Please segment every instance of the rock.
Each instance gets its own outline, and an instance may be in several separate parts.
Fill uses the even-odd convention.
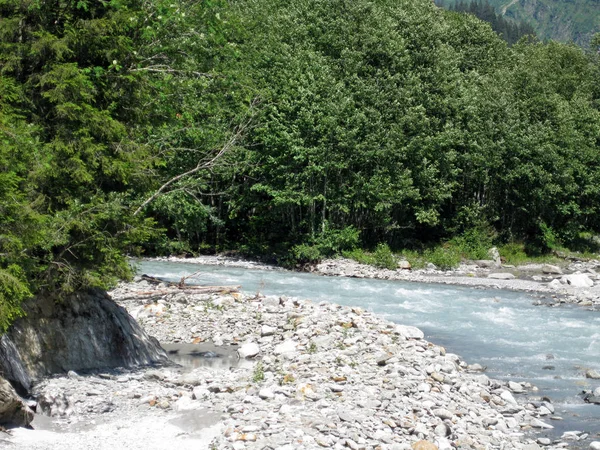
[[[426,268],[429,270],[436,270],[438,269],[436,265],[430,262],[426,264]]]
[[[194,387],[192,392],[193,396],[193,398],[197,400],[201,400],[210,396],[211,395],[210,391],[206,388],[201,386],[198,386]]]
[[[591,450],[600,450],[600,441],[592,441],[589,446]]]
[[[554,279],[547,285],[550,287],[555,289],[562,288],[562,284],[561,283],[558,279]]]
[[[267,388],[264,388],[260,390],[258,394],[259,398],[266,400],[274,398],[275,395],[274,394],[271,390]]]
[[[446,424],[442,423],[436,426],[434,430],[434,434],[437,436],[442,437],[446,437],[450,435],[451,433],[451,429]]]
[[[412,326],[400,325],[396,325],[395,329],[396,333],[402,336],[406,339],[414,339],[419,340],[424,338],[424,334],[421,330],[417,328]]]
[[[292,340],[287,340],[279,344],[274,348],[273,352],[275,355],[292,356],[296,352],[297,348],[297,343]]]
[[[432,412],[435,416],[443,420],[447,420],[445,419],[451,420],[453,416],[453,414],[448,410],[444,408],[437,408],[439,409],[434,409]]]
[[[551,445],[552,443],[551,439],[547,438],[544,438],[542,437],[537,439],[537,443],[541,445],[546,446]]]
[[[22,395],[30,389],[32,380],[56,373],[63,373],[68,370],[83,370],[113,367],[131,367],[167,361],[167,355],[156,340],[148,335],[123,308],[117,305],[105,292],[98,290],[91,290],[70,295],[58,302],[53,299],[36,297],[29,300],[22,306],[27,315],[17,320],[0,340],[0,370]]]
[[[497,248],[493,247],[488,250],[488,255],[494,262],[496,267],[500,267],[501,265],[501,259],[500,254]]]
[[[510,273],[506,273],[502,272],[504,273],[490,273],[488,276],[488,278],[492,279],[507,280],[511,280],[515,278],[516,277],[512,274]]]
[[[407,260],[403,260],[398,262],[398,268],[404,270],[410,270],[412,266],[411,266],[410,262],[406,261]]]
[[[595,284],[589,277],[588,275],[584,274],[573,274],[569,275],[565,275],[561,278],[569,285],[575,287],[591,287]]]
[[[243,344],[238,350],[238,354],[241,359],[254,357],[260,353],[260,348],[257,344],[252,342],[250,342]]]
[[[473,261],[478,267],[483,268],[494,268],[498,267],[497,263],[493,260],[477,260]]]
[[[33,413],[29,407],[23,402],[14,389],[6,379],[0,377],[0,425],[8,427],[27,427],[33,419]]]
[[[508,384],[509,389],[513,392],[516,393],[523,393],[524,391],[523,386],[519,383],[513,381],[509,381]]]
[[[563,273],[562,269],[560,267],[553,265],[548,264],[544,264],[541,269],[544,274],[555,274],[562,275]]]
[[[536,428],[547,429],[551,429],[555,428],[553,426],[542,421],[536,418],[533,418],[530,423],[531,427]]]
[[[276,333],[277,329],[274,327],[267,325],[263,325],[261,328],[261,335],[262,337],[274,335]]]
[[[513,405],[517,405],[518,404],[513,395],[508,391],[505,391],[505,390],[500,393],[500,397],[505,401]]]
[[[421,440],[412,444],[412,449],[415,450],[438,450],[438,446],[433,443],[426,440]]]
[[[592,369],[588,369],[585,373],[586,378],[593,379],[600,379],[600,373],[597,371]]]

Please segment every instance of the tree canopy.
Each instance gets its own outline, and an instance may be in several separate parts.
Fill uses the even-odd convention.
[[[425,0],[244,0],[218,1],[112,0],[107,2],[19,0],[0,0],[0,329],[20,314],[19,303],[32,294],[54,295],[92,286],[106,287],[131,273],[125,255],[144,250],[153,254],[230,248],[307,260],[358,246],[373,248],[382,242],[397,248],[422,245],[483,228],[494,231],[499,239],[528,241],[543,249],[554,239],[571,242],[583,232],[599,233],[600,62],[594,44],[588,52],[574,46],[525,38],[509,47],[488,24],[470,15],[446,11]]]

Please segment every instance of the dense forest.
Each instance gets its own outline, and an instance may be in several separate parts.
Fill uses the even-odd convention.
[[[467,13],[475,15],[476,17],[489,23],[494,31],[495,31],[506,41],[511,45],[517,42],[522,38],[526,36],[537,36],[534,28],[528,23],[522,20],[516,21],[504,18],[501,14],[497,14],[493,6],[486,0],[481,1],[475,0],[467,2],[461,0],[447,4],[443,0],[435,2],[438,6],[445,7],[453,11]]]
[[[593,39],[589,52],[572,45],[525,39],[509,47],[488,24],[470,15],[440,9],[428,0],[229,0],[144,0],[0,0],[0,329],[20,314],[19,303],[33,294],[56,295],[91,286],[105,287],[131,273],[125,255],[208,251],[232,249],[292,262],[310,260],[352,249],[388,245],[393,249],[420,248],[461,236],[485,236],[498,242],[524,242],[540,252],[600,231],[600,36]]]

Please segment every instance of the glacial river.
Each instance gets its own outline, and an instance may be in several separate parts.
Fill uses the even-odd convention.
[[[529,393],[533,397],[547,396],[551,399],[561,420],[543,419],[556,428],[547,434],[557,436],[568,430],[588,431],[592,437],[600,432],[600,405],[585,404],[578,394],[584,389],[593,389],[600,386],[600,380],[585,379],[585,369],[600,370],[600,312],[567,305],[556,307],[534,305],[534,299],[525,293],[444,285],[367,279],[328,277],[277,270],[263,270],[157,261],[144,261],[139,264],[138,272],[175,281],[186,275],[201,271],[190,283],[217,285],[241,285],[244,292],[288,296],[360,307],[374,312],[394,322],[416,326],[423,330],[427,339],[459,355],[469,363],[478,363],[487,367],[486,375],[495,378],[530,382],[540,390]]]

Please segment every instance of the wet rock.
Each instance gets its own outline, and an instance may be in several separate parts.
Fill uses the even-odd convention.
[[[600,379],[600,373],[597,371],[593,369],[587,369],[585,373],[586,378],[593,379]]]

